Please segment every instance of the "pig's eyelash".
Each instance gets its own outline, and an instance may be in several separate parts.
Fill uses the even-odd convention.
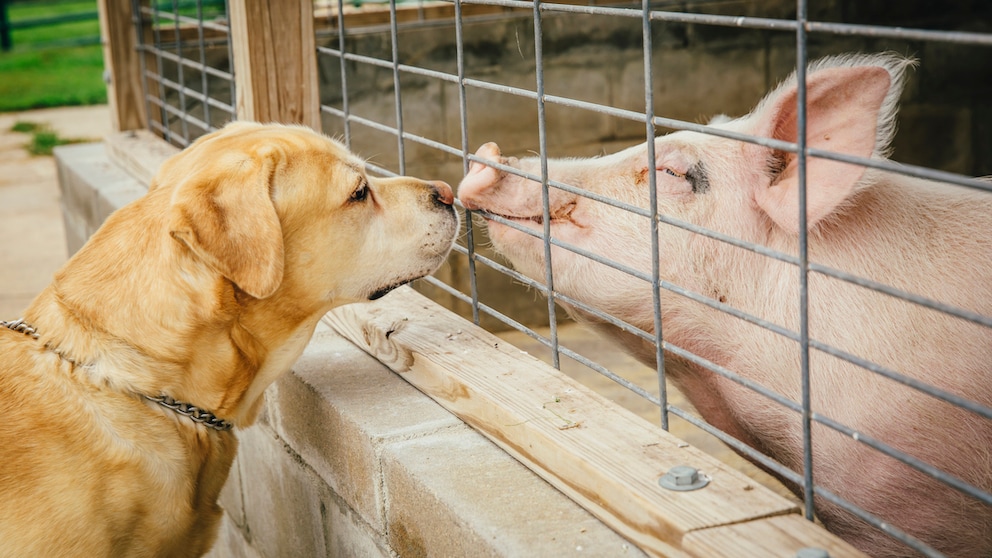
[[[674,177],[683,179],[686,177],[685,173],[680,173],[670,168],[665,167],[665,168],[661,169],[666,173]]]

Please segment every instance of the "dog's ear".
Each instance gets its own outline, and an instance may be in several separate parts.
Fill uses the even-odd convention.
[[[265,298],[274,293],[283,280],[284,250],[281,225],[273,203],[271,190],[279,155],[277,149],[263,147],[250,154],[214,153],[215,160],[200,159],[187,171],[191,174],[174,190],[170,233],[173,238],[187,246],[198,258],[238,286],[242,291],[256,298]]]

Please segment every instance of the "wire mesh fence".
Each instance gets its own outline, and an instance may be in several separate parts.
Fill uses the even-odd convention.
[[[992,109],[988,109],[989,8],[976,4],[941,10],[916,2],[897,15],[880,3],[832,2],[529,2],[514,0],[468,0],[352,6],[340,0],[316,6],[323,128],[369,160],[370,171],[386,175],[408,174],[459,183],[465,176],[495,168],[497,185],[532,200],[527,215],[466,203],[466,228],[447,267],[417,288],[506,338],[539,347],[554,366],[606,381],[606,392],[681,434],[694,429],[716,438],[786,484],[804,501],[806,512],[881,554],[966,555],[987,543],[992,527],[992,465],[987,458],[992,432],[992,384],[988,370],[992,320],[983,285],[973,283],[989,265],[989,181],[971,177],[992,173]],[[787,244],[749,233],[692,212],[668,211],[666,172],[682,180],[692,168],[650,167],[635,197],[618,188],[600,188],[618,177],[589,172],[629,146],[643,144],[644,165],[670,152],[669,140],[698,146],[692,162],[706,162],[708,187],[717,188],[727,169],[710,156],[728,150],[764,153],[775,163],[789,160],[798,175],[798,207],[807,207],[812,172],[823,162],[858,169],[859,189],[872,181],[898,185],[885,192],[932,191],[958,209],[901,216],[892,227],[839,236],[846,258],[833,258],[823,247],[840,226],[863,227],[866,222],[838,219],[817,227],[798,209],[795,234]],[[179,146],[237,116],[225,19],[134,2],[152,128]],[[807,63],[823,55],[891,51],[920,60],[901,96],[900,132],[892,141],[892,160],[872,151],[855,154],[818,141],[820,105],[809,106]],[[702,124],[713,114],[744,115],[794,70],[797,99],[792,137],[773,137],[726,117]],[[628,255],[629,231],[616,229],[613,244],[589,244],[559,226],[585,206],[592,215],[619,214],[641,238],[636,255]],[[574,334],[569,315],[596,326],[640,358],[647,368],[603,354],[598,343]],[[716,317],[707,331],[680,331],[684,312]],[[667,264],[678,249],[696,254],[694,277]],[[881,490],[897,504],[877,505],[862,495]],[[905,207],[899,201],[874,200],[876,213]],[[747,284],[771,276],[789,278],[781,285]],[[529,263],[509,252],[530,242]],[[947,280],[942,285],[910,279],[923,273]],[[922,507],[925,500],[946,500],[948,507]],[[926,242],[892,241],[942,233]],[[949,511],[947,519],[922,516],[933,510]],[[828,451],[850,452],[852,459],[834,459]],[[503,153],[477,147],[495,140]],[[737,215],[753,210],[738,198]],[[670,383],[692,392],[687,401]],[[948,229],[938,221],[965,220]]]
[[[132,11],[138,40],[144,96],[150,129],[175,145],[184,147],[196,138],[235,118],[233,76],[231,72],[230,33],[225,17],[226,9],[222,2],[213,1],[179,2],[175,0],[169,3],[133,0]]]

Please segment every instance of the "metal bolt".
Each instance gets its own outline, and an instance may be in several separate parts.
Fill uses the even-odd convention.
[[[807,547],[808,548],[803,548],[797,551],[795,558],[830,558],[829,552],[823,549]]]
[[[698,481],[698,471],[694,468],[687,466],[678,466],[669,471],[669,473],[674,480],[675,484],[682,486],[690,485]]]
[[[661,487],[676,491],[690,491],[702,488],[708,484],[710,480],[706,475],[701,474],[698,470],[693,467],[685,465],[681,465],[672,468],[658,480]]]

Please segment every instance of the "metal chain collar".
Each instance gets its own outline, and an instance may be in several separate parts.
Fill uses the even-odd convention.
[[[220,431],[225,431],[229,430],[233,427],[232,423],[220,418],[209,412],[187,403],[179,402],[169,396],[165,395],[155,397],[143,395],[144,398],[174,411],[208,427]]]
[[[22,318],[11,322],[0,321],[0,326],[6,327],[9,329],[23,333],[35,339],[39,339],[39,335],[34,327],[28,324]]]
[[[191,404],[177,401],[171,397],[166,395],[156,397],[141,395],[146,399],[169,409],[207,427],[220,431],[232,430],[233,424]],[[5,321],[0,321],[0,326],[25,334],[34,339],[38,339],[39,335],[36,328],[24,322],[23,318],[11,322]]]

